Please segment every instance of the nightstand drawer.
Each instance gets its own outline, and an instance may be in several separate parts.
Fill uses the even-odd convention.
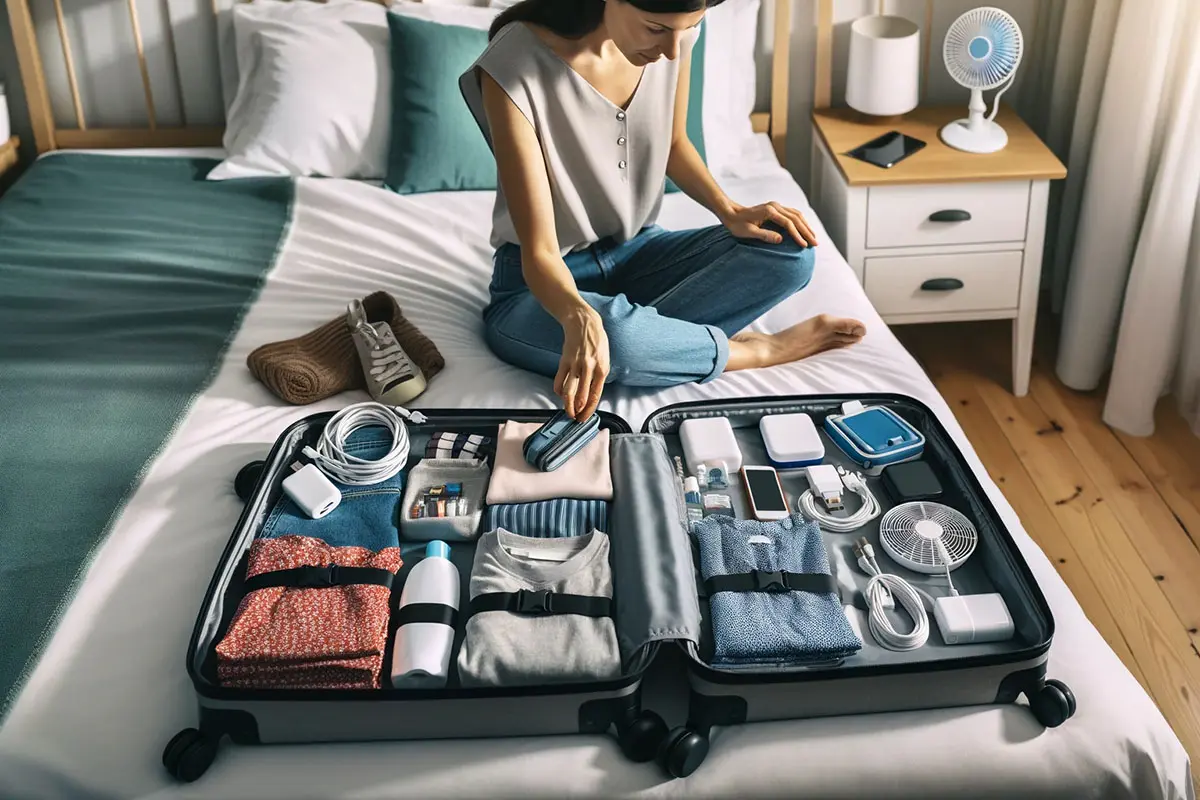
[[[1019,242],[1025,240],[1030,186],[1028,181],[871,187],[868,199],[866,247],[873,248],[1003,242]]]
[[[1015,309],[1018,303],[1023,255],[1021,251],[925,256],[879,257],[866,258],[864,287],[871,302],[882,316],[892,315]]]

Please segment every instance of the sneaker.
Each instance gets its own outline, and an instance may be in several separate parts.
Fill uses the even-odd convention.
[[[405,405],[425,391],[427,382],[422,372],[399,345],[388,322],[369,322],[361,301],[355,299],[348,307],[346,320],[359,357],[366,380],[368,392],[375,401],[391,405]]]

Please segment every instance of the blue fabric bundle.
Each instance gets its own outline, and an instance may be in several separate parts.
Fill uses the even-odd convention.
[[[608,533],[608,502],[600,500],[581,500],[565,498],[528,503],[494,505],[487,507],[485,529],[489,531],[502,528],[522,536],[538,538],[562,538],[586,535],[595,530]]]
[[[343,495],[338,507],[321,519],[312,520],[283,492],[256,538],[276,538],[290,535],[305,536],[320,539],[335,547],[357,546],[376,552],[391,547],[399,547],[399,506],[403,491],[406,471],[402,470],[391,478],[373,485],[361,486],[344,484],[331,479]],[[379,426],[366,426],[353,432],[345,444],[346,452],[362,459],[378,460],[387,454],[393,444],[390,432]]]
[[[801,591],[769,592],[757,591],[743,592],[723,591],[709,596],[711,626],[715,645],[711,666],[725,669],[798,666],[846,658],[861,649],[862,642],[851,627],[836,594]],[[795,513],[791,518],[769,523],[715,515],[695,524],[692,529],[700,547],[700,572],[705,581],[714,576],[743,574],[754,571],[832,574],[819,527]],[[763,537],[767,542],[752,542],[752,537]]]

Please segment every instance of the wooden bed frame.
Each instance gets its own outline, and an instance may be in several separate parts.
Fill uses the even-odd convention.
[[[126,1],[140,69],[148,121],[146,128],[92,128],[87,125],[81,102],[72,49],[63,14],[62,0],[53,0],[74,111],[75,127],[61,127],[55,121],[34,25],[28,0],[5,0],[10,18],[16,52],[38,154],[57,149],[80,148],[195,147],[222,145],[222,127],[164,127],[157,124],[155,105],[135,0]],[[754,132],[768,133],[780,163],[784,163],[788,120],[789,55],[793,0],[763,0],[774,4],[774,31],[770,110],[751,115]],[[814,108],[827,108],[831,105],[832,81],[833,0],[819,0],[815,57]],[[926,0],[926,22],[931,16],[932,0]],[[175,63],[175,85],[179,85],[178,67]],[[213,14],[219,13],[214,1]]]

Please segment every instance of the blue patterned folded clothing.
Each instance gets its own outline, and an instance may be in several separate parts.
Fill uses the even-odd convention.
[[[490,505],[487,509],[484,529],[489,531],[501,528],[520,535],[535,538],[562,538],[588,535],[595,529],[608,534],[608,502],[601,500],[581,500],[564,498],[527,503]]]
[[[710,615],[714,644],[711,666],[729,669],[770,666],[788,667],[840,660],[859,651],[863,644],[848,621],[835,591],[792,590],[784,591],[719,591],[709,595]],[[707,581],[715,576],[740,575],[756,571],[832,575],[830,564],[818,526],[797,514],[777,522],[761,522],[714,515],[694,524],[692,530],[699,544],[701,576]]]

